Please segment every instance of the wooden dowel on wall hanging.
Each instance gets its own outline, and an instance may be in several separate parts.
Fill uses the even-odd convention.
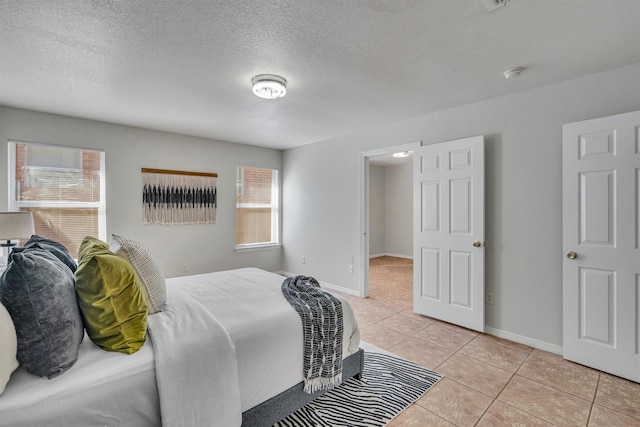
[[[167,170],[162,169],[142,168],[140,172],[145,173],[166,174],[175,175],[199,176],[210,177],[216,177],[219,175],[216,173],[197,172],[189,171]]]

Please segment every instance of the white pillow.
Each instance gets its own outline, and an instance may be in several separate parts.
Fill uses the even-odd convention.
[[[11,316],[4,306],[0,302],[0,343],[2,343],[0,346],[0,394],[4,391],[5,387],[8,382],[13,371],[18,368],[19,364],[17,360],[17,340],[16,331]]]
[[[165,279],[159,264],[148,248],[141,243],[118,235],[113,234],[109,249],[118,256],[126,260],[131,264],[138,275],[143,285],[142,290],[148,309],[149,315],[162,311],[166,302],[166,286]]]

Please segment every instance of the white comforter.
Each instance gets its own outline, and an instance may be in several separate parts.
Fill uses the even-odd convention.
[[[284,277],[255,268],[233,270],[167,279],[167,289],[178,287],[187,292],[216,316],[227,331],[235,347],[237,361],[242,412],[248,410],[302,381],[303,361],[303,337],[300,317],[282,295],[281,287]],[[351,306],[343,303],[344,338],[343,343],[343,359],[356,352],[359,346],[359,332]]]
[[[152,339],[161,340],[159,334],[181,351],[188,350],[189,362],[176,361],[177,374],[193,380],[195,376],[204,382],[198,387],[214,387],[208,392],[234,395],[235,384],[239,384],[240,411],[246,411],[302,381],[302,330],[299,316],[281,294],[282,277],[262,270],[249,268],[168,279],[167,286],[172,299],[171,308],[163,315],[157,314],[150,317],[150,325],[164,323],[169,329],[159,333],[151,326]],[[167,390],[165,380],[159,379],[160,394],[180,392],[177,400],[168,405],[165,401],[159,409],[155,370],[166,370],[153,362],[172,363],[153,350],[148,341],[139,352],[129,355],[102,351],[86,337],[81,346],[78,362],[66,373],[51,380],[33,376],[20,369],[15,372],[0,399],[0,426],[25,427],[107,426],[156,427],[160,425],[160,410],[165,420],[164,425],[181,422],[179,418],[185,416],[195,422],[200,414],[188,414],[200,397],[189,392],[186,384],[170,383]],[[207,373],[195,367],[197,363],[208,363],[206,357],[215,364],[219,355],[212,356],[211,351],[229,351],[209,348],[202,329],[217,328],[218,321],[227,333],[215,332],[219,342],[224,342],[226,333],[234,345],[238,380],[233,379],[234,372],[220,373],[217,367]],[[343,358],[357,351],[359,344],[359,332],[350,306],[343,303],[344,323]],[[236,399],[232,397],[232,423],[224,426],[239,425],[235,417],[239,417]],[[200,304],[191,312],[185,307],[194,299]],[[173,295],[180,295],[179,300],[174,300]]]
[[[156,374],[163,427],[198,426],[239,426],[242,422],[238,374],[235,349],[227,332],[214,315],[191,296],[188,287],[173,286],[168,289],[167,304],[164,311],[149,317],[148,326],[154,349]]]

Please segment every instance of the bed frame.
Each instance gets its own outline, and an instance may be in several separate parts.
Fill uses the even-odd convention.
[[[301,382],[276,396],[246,411],[242,415],[242,427],[262,427],[271,426],[289,415],[326,392],[328,390],[321,390],[311,394],[303,392],[303,383]],[[364,366],[364,351],[360,348],[357,352],[347,357],[343,362],[343,369],[342,373],[344,382],[353,377],[361,379],[362,373]]]

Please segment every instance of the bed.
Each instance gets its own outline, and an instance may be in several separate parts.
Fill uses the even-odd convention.
[[[180,425],[184,419],[197,420],[199,415],[187,412],[198,411],[201,387],[217,386],[213,393],[221,399],[217,404],[224,409],[232,408],[233,424],[247,426],[266,426],[271,425],[315,397],[302,392],[302,331],[300,317],[281,294],[282,276],[254,268],[233,270],[167,279],[167,310],[149,317],[150,337],[137,353],[130,355],[103,351],[84,336],[76,364],[62,375],[50,380],[31,375],[20,369],[14,372],[0,399],[0,426],[123,426],[148,427]],[[360,375],[363,364],[363,354],[359,347],[359,330],[352,310],[348,303],[341,298],[344,313],[343,378]],[[237,369],[237,385],[228,376],[232,369],[222,363],[226,356],[218,353],[224,336],[229,337]],[[213,343],[201,339],[219,323],[222,328]],[[210,379],[200,367],[211,365],[217,376]],[[227,401],[235,386],[238,390],[238,402]],[[202,322],[207,312],[213,316],[206,322]],[[222,417],[215,420],[227,427]],[[167,364],[181,362],[172,367]]]

